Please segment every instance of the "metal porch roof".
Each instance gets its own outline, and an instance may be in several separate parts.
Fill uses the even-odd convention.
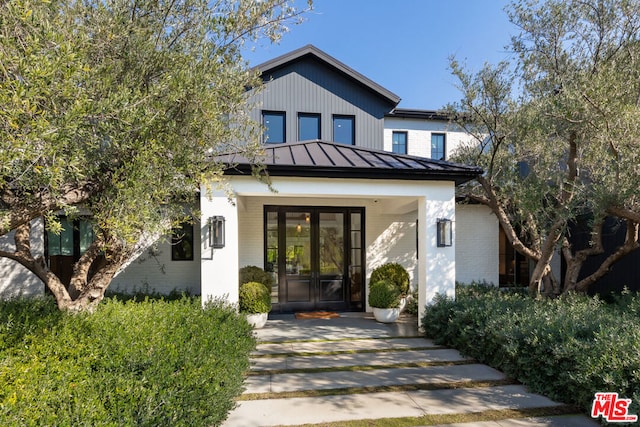
[[[265,145],[263,162],[270,176],[324,177],[329,178],[355,178],[453,181],[458,185],[471,180],[482,172],[481,168],[414,156],[397,154],[383,151],[319,140],[290,143]],[[217,157],[218,161],[228,164],[227,175],[236,175],[251,174],[251,161],[240,155],[232,154]]]

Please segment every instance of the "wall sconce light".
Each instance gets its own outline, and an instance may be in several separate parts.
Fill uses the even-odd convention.
[[[209,235],[209,247],[218,249],[225,247],[225,220],[224,216],[213,216],[208,219]]]
[[[443,247],[452,246],[452,222],[450,219],[442,218],[437,218],[437,247]]]

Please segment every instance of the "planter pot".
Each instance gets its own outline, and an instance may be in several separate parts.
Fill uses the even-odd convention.
[[[400,308],[379,308],[373,307],[373,313],[376,321],[383,323],[391,323],[395,322],[398,318],[400,313]]]
[[[256,329],[264,327],[267,321],[268,315],[268,313],[257,313],[253,314],[247,314],[246,316],[248,323],[252,325]]]

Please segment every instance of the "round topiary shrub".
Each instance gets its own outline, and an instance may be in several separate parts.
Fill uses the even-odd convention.
[[[239,284],[241,285],[245,283],[252,282],[256,282],[264,284],[268,287],[272,286],[274,281],[271,273],[265,272],[262,268],[255,266],[250,265],[240,268],[239,273]]]
[[[401,296],[399,290],[391,280],[384,279],[375,282],[371,282],[369,291],[368,300],[370,306],[377,308],[397,308],[400,304],[400,298]]]
[[[409,295],[410,283],[409,275],[405,268],[401,265],[396,263],[387,263],[375,269],[371,274],[370,283],[374,283],[383,280],[389,280],[396,286],[400,294],[404,296]]]
[[[240,285],[239,298],[239,304],[240,312],[249,314],[262,313],[268,313],[271,309],[271,300],[270,289],[264,284],[257,282],[248,282]]]

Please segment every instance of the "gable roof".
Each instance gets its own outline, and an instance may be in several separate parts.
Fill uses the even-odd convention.
[[[394,105],[396,105],[400,102],[401,98],[397,95],[381,86],[363,75],[314,46],[310,44],[270,60],[256,66],[255,69],[259,70],[262,75],[266,75],[289,64],[310,56],[332,68],[347,78],[353,81],[378,95]]]
[[[483,172],[481,168],[414,156],[397,154],[383,151],[319,140],[313,140],[294,143],[265,145],[263,162],[270,176],[287,176],[308,177],[425,180],[453,181],[458,185],[471,180]],[[224,173],[230,175],[242,175],[251,173],[251,161],[245,157],[238,155],[217,156],[218,161],[228,164],[229,168]]]

